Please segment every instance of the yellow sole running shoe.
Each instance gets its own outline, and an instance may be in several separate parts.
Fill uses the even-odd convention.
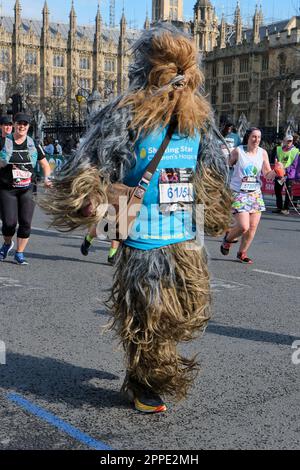
[[[157,398],[150,400],[154,403],[150,404],[146,404],[141,401],[137,398],[134,399],[134,405],[136,410],[145,413],[156,413],[165,412],[167,409],[166,405],[163,403],[160,397],[156,395]],[[146,400],[149,401],[149,398]],[[157,403],[162,402],[159,404]]]
[[[120,390],[126,395],[130,402],[134,404],[134,406],[137,411],[150,414],[151,413],[156,413],[164,412],[168,409],[165,404],[159,395],[155,393],[149,388],[145,386],[139,385],[139,391],[135,391],[129,387],[131,385],[125,382]]]

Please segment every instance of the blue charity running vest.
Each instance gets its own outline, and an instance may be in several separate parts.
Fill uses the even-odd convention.
[[[145,194],[141,211],[135,222],[127,239],[123,244],[137,249],[149,250],[194,239],[196,235],[193,225],[192,211],[193,191],[191,180],[195,172],[200,141],[200,133],[193,138],[180,136],[175,132],[170,142]],[[135,148],[136,164],[125,177],[124,183],[129,186],[137,186],[149,163],[153,158],[166,135],[167,129],[156,132],[137,141]],[[183,207],[189,210],[178,210]]]

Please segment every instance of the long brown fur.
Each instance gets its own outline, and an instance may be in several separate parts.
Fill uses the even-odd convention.
[[[150,133],[159,127],[167,126],[174,111],[177,117],[179,133],[183,135],[194,136],[196,130],[203,129],[210,112],[210,107],[207,101],[198,91],[203,84],[204,77],[196,62],[197,54],[195,46],[190,40],[183,36],[174,37],[171,33],[166,32],[152,39],[151,60],[153,67],[149,76],[147,87],[143,90],[131,94],[121,102],[120,106],[132,105],[133,119],[130,125],[140,133],[141,129],[145,132]],[[181,90],[174,90],[172,85],[167,86],[176,76],[184,73],[185,79],[185,87]],[[166,86],[162,93],[158,90]]]
[[[66,231],[70,231],[82,226],[90,226],[99,222],[104,215],[107,209],[107,196],[106,194],[107,184],[96,167],[92,167],[79,171],[71,177],[65,177],[63,181],[58,179],[54,180],[50,193],[40,199],[39,204],[47,214],[51,215],[53,225],[59,230]],[[91,204],[94,212],[89,216],[84,215],[82,210],[87,204]]]
[[[55,179],[51,197],[43,201],[44,210],[52,216],[53,224],[60,229],[71,230],[80,226],[97,224],[105,212],[107,184],[112,181],[122,181],[123,172],[118,171],[122,166],[127,171],[135,165],[134,144],[140,135],[150,133],[168,125],[173,114],[177,117],[179,135],[194,137],[197,130],[205,132],[211,117],[211,107],[199,91],[205,79],[199,69],[195,45],[181,33],[176,34],[166,31],[153,36],[149,45],[149,58],[153,66],[148,77],[144,77],[119,101],[110,108],[104,109],[95,119],[95,130],[88,135],[87,142],[79,149],[78,157],[70,162],[71,176]],[[121,247],[111,298],[111,306],[113,317],[112,327],[119,337],[125,350],[127,374],[130,388],[138,390],[139,384],[152,388],[154,392],[173,396],[180,400],[185,397],[198,369],[196,358],[187,358],[178,353],[176,344],[193,339],[203,331],[210,317],[211,296],[206,254],[204,248],[196,247],[195,242],[185,242],[154,250],[149,254],[137,254],[138,250],[125,246]],[[208,167],[199,167],[195,181],[196,204],[205,204],[205,229],[207,234],[216,236],[222,234],[230,224],[231,197],[225,182],[214,163],[214,151],[209,152]],[[83,216],[82,210],[89,201],[97,211],[90,217]],[[182,76],[182,88],[174,87],[171,82],[178,76]],[[130,140],[133,150],[128,146],[129,130],[133,131]],[[121,166],[119,149],[126,157]],[[117,124],[120,115],[129,119],[122,119],[122,127]],[[82,163],[87,165],[79,171],[76,165]],[[152,269],[156,262],[158,271]],[[104,165],[107,171],[102,175]],[[157,278],[151,278],[154,271]]]
[[[112,291],[112,311],[114,318],[112,326],[120,337],[126,354],[126,363],[131,389],[136,383],[151,387],[156,393],[167,394],[180,399],[185,397],[198,369],[198,365],[195,358],[188,359],[178,354],[176,347],[178,342],[189,341],[203,331],[210,317],[210,302],[211,298],[206,255],[204,248],[197,246],[195,242],[188,242],[165,247],[171,255],[175,267],[176,283],[166,284],[163,278],[160,282],[160,296],[153,302],[153,294],[143,278],[138,280],[140,292],[138,296],[127,284],[128,280],[124,271],[130,260],[132,249],[128,247],[123,248],[119,262]]]
[[[225,184],[219,173],[218,173],[211,168],[202,167],[200,171],[197,172],[194,179],[195,203],[204,205],[204,228],[207,235],[215,237],[223,235],[230,226],[231,219],[232,194],[229,187]]]

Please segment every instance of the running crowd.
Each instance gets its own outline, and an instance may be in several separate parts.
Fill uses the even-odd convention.
[[[271,170],[268,154],[260,145],[262,137],[261,132],[258,128],[252,128],[247,131],[242,141],[232,122],[227,121],[221,131],[223,138],[221,146],[231,169],[231,179],[230,186],[233,196],[232,209],[234,224],[224,237],[221,247],[221,253],[225,256],[229,254],[232,245],[241,240],[236,259],[244,263],[252,264],[253,260],[247,256],[247,252],[254,238],[262,214],[266,209],[261,190],[260,176],[275,180],[276,209],[272,211],[278,214],[289,215],[293,182],[300,179],[300,146],[297,136],[286,135],[281,144],[276,145],[272,153],[276,168]],[[15,256],[16,263],[24,265],[29,264],[23,254],[30,236],[31,226],[35,204],[33,196],[35,192],[35,169],[38,162],[43,173],[45,187],[51,187],[50,174],[51,170],[45,155],[61,154],[62,150],[58,140],[53,141],[46,137],[43,147],[38,141],[33,141],[28,135],[31,118],[27,113],[18,113],[13,120],[11,116],[1,116],[0,121],[1,128],[0,145],[0,213],[2,221],[2,233],[4,242],[0,250],[0,261],[4,261],[14,247],[13,237],[17,229],[17,238]],[[87,256],[94,240],[97,236],[96,225],[92,225],[84,239],[80,249],[82,255]],[[107,263],[114,265],[120,242],[112,241]],[[286,194],[283,202],[282,192],[285,186]]]

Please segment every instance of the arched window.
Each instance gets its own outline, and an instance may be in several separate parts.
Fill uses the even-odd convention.
[[[278,57],[279,69],[279,74],[282,75],[286,73],[286,55],[284,53],[280,53]]]
[[[36,51],[28,50],[27,50],[25,54],[25,61],[27,65],[37,65],[37,55]]]
[[[161,0],[155,0],[154,7],[154,17],[155,15],[154,21],[156,21],[160,20],[162,15],[161,6]]]
[[[80,56],[79,66],[81,70],[89,70],[90,68],[90,62],[89,57],[83,56],[81,58]]]
[[[63,68],[64,66],[64,55],[59,54],[55,54],[53,57],[53,66],[56,67]]]
[[[172,20],[178,20],[178,0],[170,0],[170,15]]]

